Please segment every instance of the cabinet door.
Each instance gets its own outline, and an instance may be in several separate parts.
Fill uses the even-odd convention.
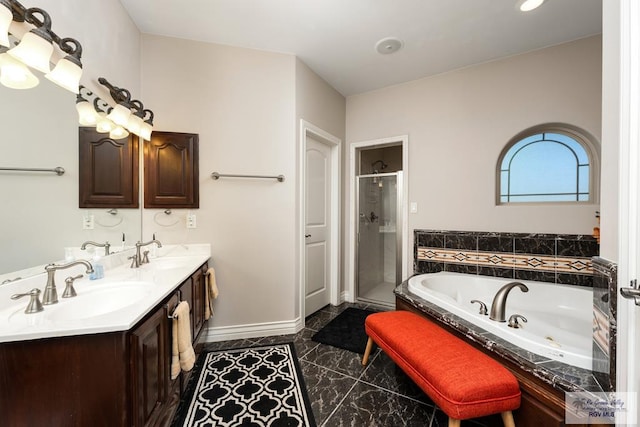
[[[198,145],[198,134],[153,131],[151,141],[145,141],[144,169],[145,167],[145,208],[199,208]]]
[[[115,140],[102,133],[98,133],[94,128],[79,128],[79,208],[98,208],[102,207],[119,208],[138,208],[138,169],[138,137],[131,135],[127,138]]]
[[[140,325],[131,332],[130,337],[131,341],[132,393],[132,406],[134,426],[152,425],[161,414],[168,393],[170,354],[171,348],[169,339],[170,335],[168,315],[166,306],[159,309]]]
[[[192,307],[193,318],[194,342],[196,339],[204,324],[204,315],[205,293],[205,276],[204,274],[207,270],[207,263],[193,274],[192,279],[192,289],[193,309]]]

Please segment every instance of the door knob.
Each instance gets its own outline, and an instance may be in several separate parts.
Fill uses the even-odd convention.
[[[311,237],[311,234],[305,234],[305,238],[307,238]]]

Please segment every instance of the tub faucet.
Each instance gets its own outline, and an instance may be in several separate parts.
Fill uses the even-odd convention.
[[[134,268],[140,267],[139,266],[144,263],[148,263],[148,258],[146,257],[143,259],[141,252],[141,247],[149,245],[155,243],[159,249],[162,247],[161,242],[156,239],[154,239],[148,242],[144,243],[139,241],[135,244],[136,250],[135,258],[132,263],[131,267]]]
[[[52,263],[45,266],[45,270],[47,273],[47,283],[44,292],[42,304],[47,305],[54,304],[58,302],[57,292],[55,282],[55,273],[57,270],[64,269],[81,264],[85,266],[87,275],[94,272],[93,267],[90,262],[83,260],[78,260],[66,264],[58,265]]]
[[[523,292],[528,292],[529,290],[527,286],[522,283],[518,282],[511,282],[501,287],[494,297],[491,308],[490,315],[490,319],[495,321],[502,322],[506,322],[505,313],[506,303],[509,292],[515,287],[519,287]]]
[[[104,255],[110,255],[110,244],[108,241],[103,244],[92,241],[87,241],[83,243],[82,244],[80,248],[81,250],[85,250],[88,244],[89,245],[90,245],[98,247],[104,247],[105,251]]]

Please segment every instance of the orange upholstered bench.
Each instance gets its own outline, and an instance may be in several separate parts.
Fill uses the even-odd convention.
[[[513,374],[495,360],[426,319],[416,314],[405,311],[392,311],[372,314],[365,319],[365,329],[369,338],[362,362],[366,366],[374,342],[449,416],[449,426],[460,426],[460,420],[501,413],[505,426],[515,426],[511,411],[519,408],[521,395],[518,383]]]

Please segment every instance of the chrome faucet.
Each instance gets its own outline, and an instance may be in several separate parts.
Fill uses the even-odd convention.
[[[83,264],[86,268],[86,273],[88,274],[93,273],[93,267],[90,262],[83,260],[78,260],[66,264],[58,265],[52,263],[45,266],[45,270],[47,273],[47,283],[44,292],[42,304],[47,305],[54,304],[58,302],[57,292],[55,282],[55,272],[58,270],[65,269],[73,266]]]
[[[107,241],[103,244],[92,241],[87,241],[83,243],[82,244],[80,248],[81,250],[85,250],[88,244],[89,245],[90,245],[98,247],[104,247],[105,249],[105,256],[110,254],[110,243]]]
[[[527,286],[522,283],[518,282],[511,282],[501,287],[494,297],[491,308],[490,315],[490,319],[495,321],[502,322],[506,322],[505,314],[506,302],[509,293],[514,287],[518,287],[524,292],[528,292],[529,290]]]
[[[146,256],[143,258],[141,254],[141,247],[149,245],[155,243],[159,249],[162,247],[161,242],[156,239],[150,241],[142,244],[139,240],[135,245],[136,249],[136,253],[134,256],[131,266],[131,268],[136,268],[145,263],[149,262]]]

